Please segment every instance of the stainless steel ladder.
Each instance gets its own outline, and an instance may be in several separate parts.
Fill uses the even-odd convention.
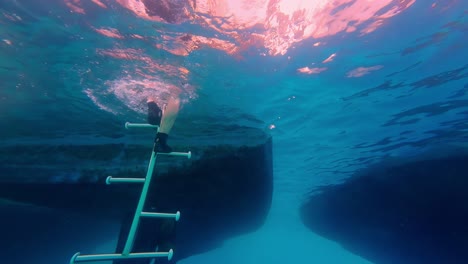
[[[81,262],[102,261],[124,259],[147,258],[155,258],[166,257],[169,261],[173,256],[173,250],[171,249],[167,252],[132,252],[134,242],[139,223],[141,217],[168,218],[174,218],[177,222],[180,218],[180,212],[170,213],[144,212],[143,209],[152,177],[157,155],[181,156],[184,157],[191,158],[191,152],[185,152],[155,153],[154,148],[153,148],[147,171],[145,178],[115,178],[109,175],[106,180],[106,184],[117,183],[144,183],[140,197],[133,219],[127,239],[122,253],[97,254],[83,255],[78,252],[71,257],[70,264]],[[150,128],[159,130],[159,126],[147,124],[140,124],[127,122],[124,128]]]

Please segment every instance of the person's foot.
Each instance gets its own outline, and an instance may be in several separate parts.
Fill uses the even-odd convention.
[[[154,152],[158,153],[168,153],[172,152],[172,148],[166,144],[168,143],[167,142],[168,134],[164,133],[157,133],[154,146]]]
[[[162,111],[160,107],[153,101],[148,101],[147,106],[148,104],[148,113],[147,120],[149,124],[159,126],[161,122],[162,115]]]

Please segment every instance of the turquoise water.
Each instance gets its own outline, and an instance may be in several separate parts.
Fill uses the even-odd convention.
[[[50,1],[46,2],[0,0],[0,144],[68,142],[106,142],[121,137],[121,125],[129,120],[141,121],[145,119],[145,100],[151,94],[163,104],[168,96],[181,92],[183,105],[172,135],[182,145],[194,134],[192,120],[260,128],[272,134],[274,145],[274,191],[272,208],[264,226],[256,232],[233,238],[216,250],[179,261],[184,264],[209,263],[262,263],[371,263],[343,249],[339,244],[314,234],[301,223],[298,210],[309,193],[319,186],[340,183],[358,170],[389,158],[413,156],[434,148],[453,145],[466,147],[468,103],[467,3],[463,1],[383,1],[379,4],[367,1],[335,1],[336,7],[327,7],[327,1],[278,1],[277,9],[259,9],[251,15],[252,6],[237,7],[236,1],[219,1],[218,7],[225,3],[225,8],[208,8],[202,0],[195,8],[192,1],[173,1],[165,17],[148,7],[141,10],[134,7],[149,1]],[[290,18],[275,25],[280,13]],[[216,133],[210,139],[217,141]]]

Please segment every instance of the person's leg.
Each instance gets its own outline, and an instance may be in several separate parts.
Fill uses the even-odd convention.
[[[167,105],[163,113],[163,114],[159,131],[161,133],[169,134],[170,130],[171,130],[178,115],[179,110],[180,106],[180,99],[171,97],[169,100]]]
[[[168,135],[173,126],[176,119],[178,115],[180,104],[180,99],[171,97],[169,100],[167,105],[163,113],[159,131],[156,138],[155,152],[163,152],[168,153],[173,151],[167,144]]]
[[[155,152],[166,152],[164,153],[172,152],[172,150],[167,144],[168,135],[173,126],[178,114],[180,105],[180,98],[171,97],[168,102],[166,107],[162,114],[160,109],[152,98],[148,99],[148,123],[155,125],[159,125],[159,131],[155,140]]]

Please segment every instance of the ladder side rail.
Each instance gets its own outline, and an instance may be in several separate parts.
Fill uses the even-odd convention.
[[[153,149],[151,156],[145,180],[140,197],[134,216],[127,240],[122,254],[127,255],[131,252],[135,238],[135,235],[139,225],[140,217],[144,207],[149,187],[152,177],[157,155]]]

